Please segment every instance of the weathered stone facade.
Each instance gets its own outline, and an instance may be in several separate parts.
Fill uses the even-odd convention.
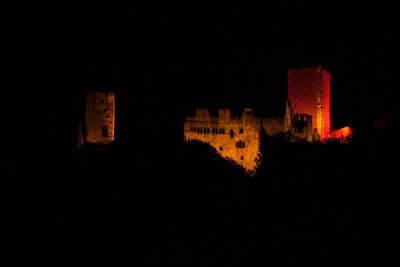
[[[188,116],[184,124],[184,137],[186,141],[194,140],[198,140],[211,145],[218,151],[221,156],[230,158],[249,171],[254,170],[259,162],[261,138],[263,129],[266,135],[273,136],[281,134],[286,134],[287,138],[292,141],[303,139],[310,142],[315,141],[319,141],[319,135],[312,132],[312,116],[307,114],[293,114],[287,100],[286,105],[286,111],[283,117],[263,118],[258,118],[254,116],[252,109],[248,108],[244,109],[241,117],[230,117],[230,109],[218,109],[218,117],[211,117],[208,109],[197,109],[194,117]]]
[[[330,125],[330,73],[320,67],[313,68],[288,69],[288,96],[284,117],[260,118],[254,117],[251,109],[245,109],[240,118],[231,117],[229,109],[219,110],[218,117],[210,117],[208,109],[197,109],[195,117],[187,117],[184,128],[185,140],[200,140],[216,148],[221,155],[232,159],[249,170],[253,170],[256,166],[257,158],[259,154],[259,146],[261,141],[261,129],[265,131],[266,135],[272,136],[283,134],[291,141],[305,140],[309,142],[316,142],[325,141],[330,138],[336,138],[343,141],[345,137],[351,134],[351,129],[347,127],[331,132]]]
[[[293,113],[288,101],[286,101],[286,108],[285,113],[283,117],[278,117],[266,118],[262,119],[262,125],[264,130],[266,134],[270,136],[274,136],[280,134],[285,133],[290,140],[295,141],[299,139],[304,139],[310,142],[319,140],[315,133],[313,133],[312,126],[312,116],[307,114],[301,114]]]
[[[115,101],[114,92],[104,92],[88,91],[85,95],[85,116],[83,136],[85,142],[93,143],[97,143],[108,144],[114,141],[115,115]]]
[[[292,117],[291,124],[289,136],[296,138],[304,139],[310,142],[319,140],[319,137],[316,137],[317,133],[313,133],[312,126],[312,116],[307,114],[293,114]]]
[[[327,138],[330,131],[330,73],[320,67],[314,67],[316,68],[288,69],[288,98],[290,106],[294,113],[311,115],[313,119],[313,124],[312,128],[317,130],[317,132],[321,137],[323,139]]]
[[[261,139],[261,119],[254,117],[252,109],[246,108],[240,118],[236,117],[230,117],[230,109],[222,109],[218,110],[218,117],[211,117],[208,109],[197,109],[194,117],[188,116],[184,124],[184,136],[186,141],[195,140],[199,140],[209,144],[217,150],[221,156],[229,158],[241,165],[248,170],[253,170],[257,165],[257,161],[260,152],[259,148]]]
[[[292,114],[287,102],[285,115],[283,117],[265,118],[258,118],[254,116],[252,109],[248,108],[244,109],[241,117],[230,117],[230,109],[222,109],[218,110],[218,117],[211,117],[208,109],[197,109],[194,117],[188,116],[184,124],[184,136],[187,141],[194,140],[198,140],[209,144],[215,148],[221,156],[229,158],[241,165],[249,171],[253,170],[257,165],[260,154],[259,148],[263,129],[268,136],[273,136],[284,133],[292,140],[304,139],[311,142],[316,140],[315,133],[313,136],[312,127],[312,116],[305,114]]]

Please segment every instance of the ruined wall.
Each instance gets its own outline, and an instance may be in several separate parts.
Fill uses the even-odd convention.
[[[290,106],[292,109],[293,113],[311,115],[313,119],[313,129],[317,129],[317,133],[323,138],[327,138],[330,131],[330,106],[329,102],[330,92],[330,74],[319,66],[315,68],[291,69],[288,70],[288,98]]]
[[[264,130],[267,135],[272,136],[277,135],[281,133],[286,133],[291,129],[292,125],[292,111],[291,109],[288,101],[286,101],[286,104],[285,113],[283,117],[278,117],[266,118],[262,119],[262,126]]]
[[[321,93],[322,115],[322,138],[326,138],[330,132],[331,131],[330,126],[330,73],[325,70],[321,68],[319,69],[320,75],[320,83],[321,81],[320,88]]]
[[[115,98],[113,92],[101,92],[87,91],[85,97],[85,141],[92,143],[102,143],[106,144],[110,143],[114,141],[115,113]]]
[[[277,135],[283,132],[285,132],[284,125],[282,122],[282,118],[278,117],[275,117],[271,118],[266,118],[262,119],[262,125],[264,130],[267,135],[272,136]]]
[[[287,133],[289,140],[295,141],[299,139],[305,139],[310,142],[315,141],[315,138],[313,138],[312,116],[307,114],[302,114],[292,113],[291,108],[286,100],[286,109],[285,113],[283,117],[278,117],[266,118],[262,119],[262,126],[266,134],[270,136],[274,136],[283,133]]]
[[[218,117],[211,117],[207,109],[197,109],[195,117],[187,117],[184,126],[184,135],[186,140],[199,140],[209,144],[215,148],[222,157],[229,157],[245,168],[250,171],[254,169],[257,165],[256,161],[259,155],[259,150],[261,135],[261,122],[259,118],[255,118],[251,109],[245,109],[241,117],[230,117],[230,109],[222,109],[218,110]]]
[[[314,141],[313,134],[312,116],[307,114],[293,114],[292,117],[292,124],[290,129],[291,133],[291,135],[297,138],[305,139],[306,140],[310,142]]]

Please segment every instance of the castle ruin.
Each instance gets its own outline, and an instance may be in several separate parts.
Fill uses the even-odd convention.
[[[344,138],[352,133],[348,126],[333,132],[330,128],[330,73],[320,67],[293,69],[288,69],[288,95],[284,117],[258,118],[254,116],[252,109],[245,108],[241,117],[231,117],[229,109],[218,109],[218,117],[211,117],[208,109],[197,109],[194,117],[188,116],[184,124],[184,134],[185,140],[198,140],[210,144],[224,157],[230,158],[250,171],[257,167],[261,137],[261,131],[270,136],[285,134],[288,139],[292,141],[305,140],[309,142],[317,142],[324,141],[330,138],[336,138],[343,142]]]
[[[230,158],[244,167],[249,170],[253,170],[257,165],[257,161],[260,152],[259,149],[261,138],[261,119],[254,117],[252,109],[246,108],[240,117],[231,117],[230,109],[218,109],[218,117],[211,117],[208,109],[197,109],[194,117],[188,116],[184,124],[184,136],[186,141],[194,140],[198,140],[209,144],[217,150],[221,156]]]
[[[78,141],[78,146],[85,142],[97,144],[108,144],[114,141],[115,121],[115,99],[114,92],[102,91],[87,91],[85,94],[85,112],[84,121],[78,127],[79,134]]]
[[[249,171],[254,170],[259,162],[261,137],[263,130],[267,135],[272,136],[284,133],[291,137],[294,140],[304,139],[311,142],[317,140],[312,131],[312,116],[305,114],[293,114],[287,103],[284,117],[266,118],[266,119],[255,117],[251,108],[245,108],[241,117],[231,117],[230,109],[219,109],[217,117],[211,117],[208,109],[197,109],[194,117],[188,116],[185,121],[184,126],[184,137],[186,141],[197,140],[207,143],[214,147],[222,157],[231,159]]]
[[[263,132],[270,137],[283,134],[291,141],[305,140],[309,142],[318,142],[330,139],[339,139],[342,143],[345,138],[351,134],[351,130],[348,126],[337,130],[330,130],[330,84],[330,73],[320,67],[288,70],[288,94],[286,105],[285,114],[281,117],[263,118],[255,117],[251,108],[245,108],[240,117],[231,117],[230,109],[219,109],[217,117],[211,117],[208,109],[197,109],[194,117],[188,116],[184,123],[184,137],[187,141],[198,140],[209,144],[215,148],[222,157],[230,158],[249,171],[254,170],[259,162],[261,137]],[[83,123],[79,125],[78,147],[85,142],[99,144],[108,144],[114,141],[115,117],[115,99],[114,92],[102,91],[88,91],[85,95],[85,114]]]
[[[323,69],[320,67],[296,69],[289,69],[287,73],[288,81],[288,98],[290,106],[294,113],[311,115],[313,119],[312,126],[320,136],[323,139],[327,138],[331,130],[330,127],[330,73]]]

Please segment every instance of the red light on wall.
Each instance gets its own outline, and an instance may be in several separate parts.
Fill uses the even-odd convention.
[[[348,127],[344,127],[338,130],[336,130],[330,133],[329,136],[330,138],[339,139],[343,142],[345,138],[351,135],[352,133],[351,128],[347,126]]]
[[[315,68],[291,69],[288,70],[288,97],[289,103],[294,113],[303,114],[307,114],[312,116],[312,128],[317,130],[322,139],[327,138],[330,131],[330,73],[319,67]]]

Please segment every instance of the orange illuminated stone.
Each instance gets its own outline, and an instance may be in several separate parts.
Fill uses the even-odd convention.
[[[187,116],[184,126],[184,136],[186,141],[194,140],[198,140],[213,146],[222,157],[231,159],[243,167],[248,171],[252,171],[257,167],[260,153],[259,149],[261,138],[261,119],[254,117],[252,109],[246,108],[240,118],[236,117],[230,117],[230,109],[222,109],[218,110],[218,117],[211,117],[208,109],[197,109],[194,117]]]
[[[110,143],[114,141],[115,117],[115,99],[114,92],[96,92],[86,92],[85,99],[85,141],[92,143],[101,143],[106,144]]]

